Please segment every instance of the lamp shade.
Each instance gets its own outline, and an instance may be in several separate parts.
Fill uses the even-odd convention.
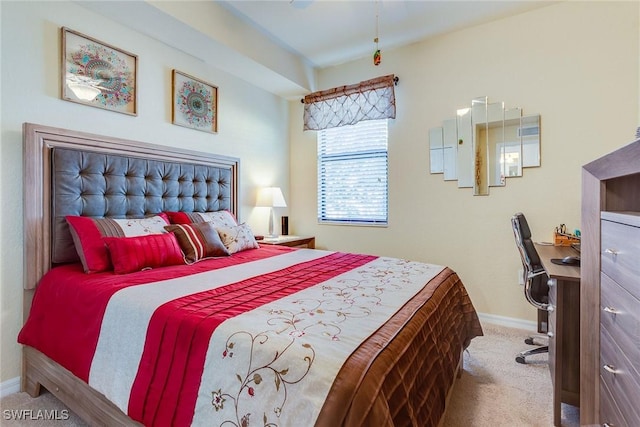
[[[261,207],[287,207],[282,191],[279,187],[266,187],[262,188],[258,191],[256,206]]]

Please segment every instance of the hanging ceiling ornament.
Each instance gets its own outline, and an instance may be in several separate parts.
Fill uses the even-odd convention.
[[[376,1],[376,19],[375,36],[374,41],[376,50],[375,51],[373,55],[373,63],[376,67],[377,66],[381,63],[381,52],[378,45],[379,41],[379,20],[378,5],[378,1]]]

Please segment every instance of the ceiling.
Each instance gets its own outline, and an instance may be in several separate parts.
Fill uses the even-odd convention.
[[[105,1],[73,0],[77,4],[175,48],[236,77],[287,99],[295,99],[317,89],[315,70],[366,57],[372,57],[375,50],[376,22],[378,27],[379,45],[383,55],[385,51],[452,31],[529,11],[561,0],[453,0],[443,1],[421,0],[138,0],[113,0]]]
[[[553,3],[549,0],[530,1],[520,0],[473,0],[469,1],[457,0],[441,1],[421,0],[258,0],[228,0],[220,2],[238,17],[261,31],[273,41],[288,50],[305,58],[313,68],[323,68],[373,54],[375,50],[376,22],[378,27],[379,46],[382,51],[401,46],[451,31],[480,24],[521,13]]]

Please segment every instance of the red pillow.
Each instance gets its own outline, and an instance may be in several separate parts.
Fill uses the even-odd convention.
[[[106,271],[111,269],[111,262],[103,238],[108,237],[129,237],[153,234],[165,233],[164,226],[169,224],[167,214],[160,214],[152,217],[136,219],[93,218],[78,216],[66,216],[76,249],[86,273]]]
[[[190,224],[196,222],[197,220],[191,212],[165,212],[165,213],[169,219],[170,224]]]
[[[104,238],[105,243],[109,250],[114,268],[115,274],[124,274],[138,271],[149,268],[155,268],[173,265],[184,264],[183,255],[175,235],[171,233],[167,233],[124,238],[110,237]]]

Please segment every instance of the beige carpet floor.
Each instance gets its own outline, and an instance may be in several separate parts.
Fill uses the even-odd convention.
[[[474,339],[464,355],[464,373],[457,382],[452,393],[443,425],[444,427],[495,426],[553,426],[552,405],[552,390],[546,355],[535,355],[527,365],[516,364],[514,358],[517,353],[527,348],[523,341],[528,332],[484,323],[485,336]],[[0,421],[1,426],[49,427],[88,426],[72,412],[67,420],[37,420],[21,421],[10,419],[13,412],[30,409],[35,416],[40,409],[63,416],[65,408],[52,394],[46,393],[33,400],[25,393],[17,393],[4,397],[0,402],[2,417]],[[562,426],[571,427],[579,425],[579,411],[574,406],[562,405]]]
[[[553,426],[552,399],[552,386],[548,363],[548,354],[541,354],[528,357],[526,365],[515,363],[515,356],[518,352],[531,348],[523,342],[530,332],[483,323],[484,336],[475,338],[464,355],[464,371],[461,377],[456,383],[448,405],[443,426]],[[579,408],[562,404],[562,426],[567,427],[579,426]]]

